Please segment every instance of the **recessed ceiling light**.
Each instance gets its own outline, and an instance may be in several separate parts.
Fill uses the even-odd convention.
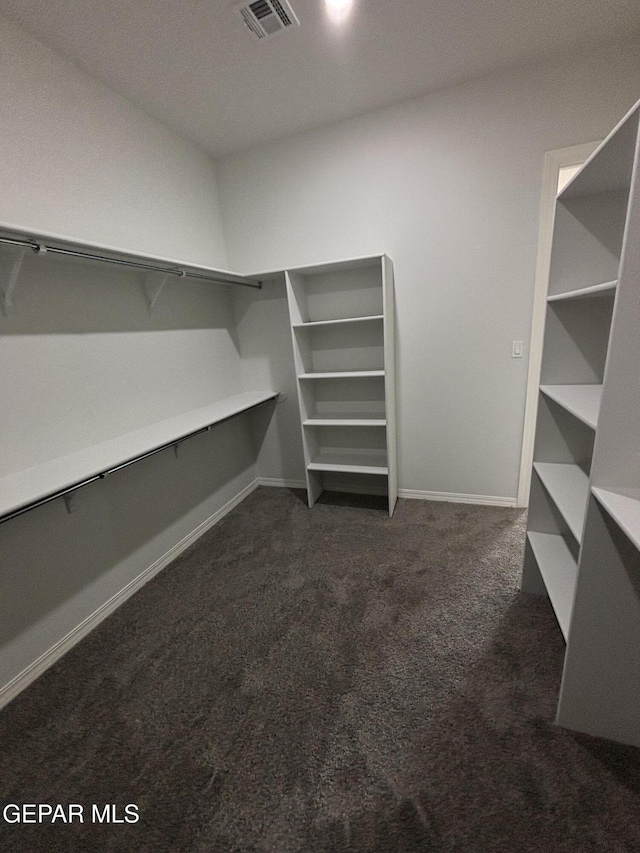
[[[327,6],[332,9],[337,11],[341,11],[347,8],[351,4],[352,0],[325,0]]]

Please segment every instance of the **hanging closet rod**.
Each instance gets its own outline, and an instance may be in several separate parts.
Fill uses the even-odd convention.
[[[49,252],[69,256],[79,257],[84,259],[109,263],[173,275],[192,278],[227,285],[232,284],[260,289],[263,285],[258,281],[237,276],[216,276],[193,272],[177,267],[160,266],[131,259],[123,259],[106,256],[75,249],[69,249],[40,243],[34,240],[4,237],[0,235],[0,243],[31,249],[36,253],[41,254]]]
[[[214,427],[231,419],[243,412],[255,408],[270,399],[275,399],[278,395],[273,393],[260,402],[254,403],[217,420],[209,424],[164,443],[157,447],[133,457],[63,488],[28,503],[18,508],[0,516],[0,524],[17,517],[31,510],[48,503],[58,498],[63,497],[85,486],[104,478],[133,464],[172,447],[176,447],[188,439],[209,431]]]

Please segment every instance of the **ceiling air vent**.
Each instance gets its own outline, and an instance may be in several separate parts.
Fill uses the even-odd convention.
[[[275,34],[286,29],[299,26],[299,22],[287,0],[254,0],[254,2],[248,2],[244,0],[234,8],[249,29],[257,39],[262,39]]]

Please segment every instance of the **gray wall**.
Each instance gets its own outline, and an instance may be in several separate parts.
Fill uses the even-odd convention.
[[[228,158],[218,164],[219,187],[229,264],[251,272],[383,252],[391,256],[395,265],[398,337],[399,469],[401,490],[516,499],[525,398],[527,359],[511,359],[511,340],[529,340],[544,151],[602,138],[640,96],[640,58],[636,44],[618,44],[577,56],[497,75]],[[249,316],[254,349],[268,359],[271,353],[290,350],[290,340],[274,318],[273,294],[265,304],[265,323],[260,324],[258,304]],[[289,445],[296,458],[284,458],[277,442],[268,447],[262,459],[264,476],[302,477],[300,445],[293,441]],[[287,367],[278,386],[292,382]],[[282,422],[281,435],[292,434],[294,428]],[[284,312],[284,291],[280,285],[280,310]],[[288,409],[292,424],[297,416],[293,406]]]

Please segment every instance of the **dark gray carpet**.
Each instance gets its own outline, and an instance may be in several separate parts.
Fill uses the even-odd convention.
[[[83,803],[86,816],[92,803],[138,804],[141,818],[137,824],[0,826],[0,849],[14,853],[46,851],[202,851],[336,853],[423,851],[580,851],[640,851],[640,751],[558,729],[553,723],[564,645],[547,601],[518,593],[517,584],[523,544],[523,512],[508,509],[401,501],[392,521],[373,499],[327,498],[309,512],[300,493],[260,488],[0,714],[0,786],[2,803]]]

